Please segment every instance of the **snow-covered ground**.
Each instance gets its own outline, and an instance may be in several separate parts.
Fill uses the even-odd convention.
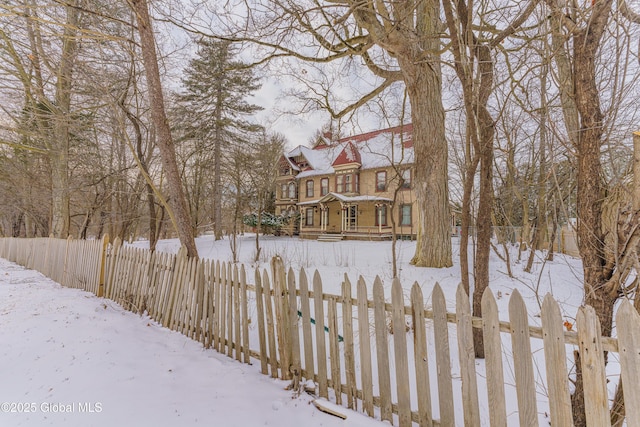
[[[238,238],[238,260],[251,270],[251,267],[269,268],[269,261],[275,254],[283,258],[286,268],[291,267],[297,272],[304,267],[310,277],[316,269],[321,273],[325,293],[340,294],[345,272],[353,285],[361,275],[370,289],[376,276],[380,277],[385,287],[385,294],[389,299],[392,276],[392,261],[391,242],[353,241],[343,241],[331,243],[284,237],[260,236],[260,254],[258,262],[254,261],[256,257],[255,235],[249,234]],[[531,324],[539,324],[538,314],[544,297],[548,291],[562,306],[567,320],[572,323],[578,308],[582,303],[583,297],[582,284],[582,265],[579,259],[556,253],[553,261],[543,261],[543,253],[537,253],[530,273],[524,272],[529,252],[523,252],[519,259],[517,246],[509,245],[511,269],[513,277],[508,277],[506,264],[492,250],[490,268],[490,286],[497,298],[502,319],[508,320],[508,297],[514,289],[518,289],[527,303]],[[458,237],[453,237],[453,267],[440,269],[415,267],[409,264],[415,252],[416,241],[397,241],[398,275],[406,291],[407,301],[411,285],[416,282],[421,286],[425,299],[429,299],[434,286],[437,281],[444,290],[450,311],[455,311],[455,292],[460,281]],[[214,241],[210,235],[196,239],[200,257],[232,262],[229,240]],[[167,240],[159,242],[157,248],[162,251],[177,252],[179,248],[178,240]],[[148,242],[134,242],[135,246],[148,247]],[[248,281],[253,282],[253,271],[247,271]],[[503,249],[500,244],[497,249],[502,253]]]
[[[344,421],[320,412],[311,403],[312,397],[305,395],[296,397],[284,389],[287,384],[259,374],[259,364],[249,365],[240,364],[181,335],[163,328],[149,319],[125,311],[115,303],[78,290],[64,288],[37,273],[0,259],[0,426],[103,426],[126,425],[180,426],[203,425],[238,426],[373,426],[381,423],[344,408],[349,417]],[[316,268],[321,273],[325,292],[338,294],[345,272],[353,284],[362,275],[370,287],[377,274],[388,288],[391,284],[391,242],[349,242],[325,243],[283,237],[261,236],[261,254],[257,263],[254,235],[246,235],[239,239],[239,260],[248,267],[248,279],[252,282],[252,267],[266,268],[272,256],[279,255],[295,270],[303,267],[311,274]],[[513,277],[508,277],[506,263],[493,254],[491,261],[491,287],[497,299],[502,319],[507,320],[507,300],[513,289],[518,289],[527,303],[531,324],[538,324],[539,303],[548,291],[562,304],[565,320],[571,323],[582,300],[580,260],[558,254],[551,263],[537,257],[531,273],[523,272],[527,253],[519,262],[517,248],[510,246]],[[459,248],[454,237],[454,266],[446,269],[417,268],[408,264],[415,251],[415,242],[398,242],[399,276],[406,290],[416,281],[428,300],[436,281],[443,287],[451,312],[455,306],[455,292],[460,279],[457,263]],[[228,240],[216,242],[208,236],[196,239],[201,257],[232,261]],[[179,245],[175,240],[161,241],[157,250],[176,252]],[[539,384],[540,414],[544,421],[545,403],[544,384]],[[136,246],[146,247],[147,242],[135,242]]]
[[[346,421],[318,411],[311,403],[312,398],[306,394],[296,397],[284,389],[287,383],[259,374],[259,364],[250,365],[242,364],[212,350],[206,350],[198,343],[160,326],[147,318],[125,311],[115,303],[82,291],[63,287],[37,273],[0,259],[0,426],[62,426],[66,427],[103,426],[284,426],[351,426],[372,427],[384,424],[343,408],[348,417]]]

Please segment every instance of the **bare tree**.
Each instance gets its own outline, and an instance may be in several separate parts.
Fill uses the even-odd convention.
[[[255,262],[259,260],[261,249],[259,241],[259,237],[262,226],[262,214],[266,211],[267,205],[270,199],[275,198],[275,182],[277,175],[277,169],[278,161],[284,149],[285,139],[283,135],[275,133],[270,135],[264,133],[262,138],[257,139],[252,145],[250,155],[251,165],[247,171],[247,176],[254,192],[253,196],[255,209],[257,213]]]
[[[198,254],[191,225],[179,171],[177,165],[171,132],[166,115],[154,36],[146,0],[129,0],[129,4],[135,12],[149,92],[152,118],[157,134],[158,148],[160,152],[165,173],[170,197],[169,202],[171,208],[169,212],[181,242],[186,247],[188,256],[197,258]]]
[[[604,39],[614,12],[614,0],[603,0],[595,1],[585,7],[553,0],[545,0],[551,12],[551,20],[553,43],[556,52],[554,58],[559,74],[559,83],[566,130],[575,151],[577,167],[577,210],[578,218],[577,233],[579,249],[583,264],[585,303],[593,307],[598,315],[603,336],[610,336],[612,331],[614,306],[621,293],[623,284],[620,279],[626,275],[627,258],[633,256],[635,245],[631,244],[616,248],[619,255],[615,257],[608,257],[603,225],[603,204],[605,189],[601,159],[601,151],[607,137],[606,128],[608,118],[602,108],[601,89],[599,85],[598,62],[603,52]],[[576,387],[572,400],[575,426],[582,426],[586,424],[581,373],[578,369]],[[627,8],[625,1],[617,2],[618,12],[636,23],[640,23],[640,17]],[[636,227],[634,232],[625,239],[629,243],[638,239]],[[631,218],[638,213],[630,211]]]
[[[302,61],[321,64],[358,56],[378,83],[352,103],[340,106],[331,103],[331,98],[320,94],[316,101],[330,112],[333,118],[342,117],[364,105],[396,82],[403,82],[406,86],[411,109],[413,136],[417,168],[414,181],[419,213],[418,240],[412,263],[419,266],[447,267],[452,265],[448,184],[448,156],[444,125],[445,115],[442,101],[440,24],[440,3],[436,0],[427,0],[419,2],[362,2],[355,0],[341,0],[337,2],[270,0],[261,6],[256,5],[247,11],[248,21],[240,26],[231,28],[233,19],[220,25],[227,25],[227,35],[216,34],[217,38],[241,42],[250,42],[264,53],[262,61],[285,57],[292,57]],[[191,22],[174,20],[179,25],[196,31]],[[312,53],[305,47],[310,45],[316,47]],[[261,10],[270,11],[263,16],[258,16]]]
[[[447,25],[450,34],[452,51],[455,61],[455,70],[462,84],[466,115],[468,136],[477,155],[468,161],[465,184],[465,196],[463,202],[463,232],[461,240],[461,270],[463,282],[468,292],[469,286],[466,241],[470,208],[470,186],[473,182],[478,162],[480,166],[480,180],[479,201],[476,221],[477,241],[474,271],[473,316],[481,317],[481,301],[483,293],[489,285],[489,259],[492,230],[494,147],[495,122],[488,108],[489,99],[494,86],[494,61],[491,51],[518,29],[530,15],[536,6],[537,1],[532,1],[521,6],[519,14],[491,39],[485,41],[475,33],[472,24],[474,10],[469,8],[464,0],[443,2]],[[474,329],[474,344],[476,357],[484,357],[482,330]],[[477,5],[479,10],[486,9],[481,5]],[[478,31],[489,30],[481,27]]]

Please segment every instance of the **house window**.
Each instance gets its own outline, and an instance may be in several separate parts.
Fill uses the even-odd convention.
[[[376,191],[378,192],[385,191],[386,189],[386,171],[378,171],[380,172],[376,172]]]
[[[352,175],[350,174],[344,176],[345,180],[345,191],[346,193],[350,193],[353,191],[352,188]]]
[[[337,175],[336,178],[336,192],[339,193],[343,193],[344,191],[344,175]]]
[[[306,197],[313,197],[314,195],[314,181],[312,180],[307,180],[306,183]]]
[[[411,188],[411,170],[409,169],[405,169],[401,172],[401,176],[403,181],[401,188],[403,189],[407,189]]]
[[[375,212],[375,226],[386,226],[387,224],[387,206],[385,205],[381,205],[376,207]]]
[[[282,199],[286,199],[288,194],[288,188],[287,184],[281,184],[281,197]]]
[[[400,225],[403,226],[408,226],[412,225],[412,205],[410,204],[402,204],[400,207]]]
[[[296,197],[296,186],[294,182],[291,182],[288,187],[288,198],[293,199],[297,198]]]
[[[309,226],[313,226],[314,222],[314,209],[312,208],[307,208],[305,211],[305,225]]]
[[[320,182],[321,188],[321,196],[327,195],[329,191],[329,179],[327,178],[322,178]]]

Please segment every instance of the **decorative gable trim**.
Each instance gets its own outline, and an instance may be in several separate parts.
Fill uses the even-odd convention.
[[[345,165],[352,165],[356,164],[361,167],[362,162],[360,153],[357,147],[350,140],[344,147],[340,154],[336,158],[332,165],[333,167],[337,167]]]

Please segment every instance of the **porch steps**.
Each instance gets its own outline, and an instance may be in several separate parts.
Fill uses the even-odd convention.
[[[322,234],[318,236],[317,241],[322,242],[335,242],[342,241],[344,237],[340,234]]]

